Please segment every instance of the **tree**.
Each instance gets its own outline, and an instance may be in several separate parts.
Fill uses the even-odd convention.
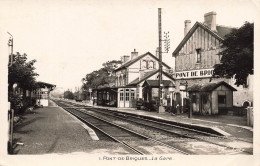
[[[31,90],[36,89],[37,85],[36,84],[35,77],[39,75],[33,71],[35,70],[34,64],[36,60],[27,61],[27,55],[25,54],[21,55],[18,51],[17,54],[13,55],[14,57],[14,61],[12,65],[8,66],[8,99],[11,104],[11,108],[14,109],[15,113],[23,113],[23,111],[30,105],[34,103],[32,103],[32,99],[28,98],[26,98],[26,90]],[[13,85],[17,83],[17,87],[21,88],[23,93],[22,97],[16,94],[13,94]]]
[[[107,61],[107,62],[102,64],[103,68],[100,69],[92,72],[86,75],[82,80],[84,82],[82,87],[83,87],[84,90],[88,90],[90,88],[97,88],[101,86],[108,86],[115,82],[116,77],[112,74],[115,69],[123,62],[118,60],[114,60],[112,61]]]
[[[74,97],[74,94],[70,91],[68,90],[64,92],[64,98],[67,99],[72,99],[73,101]]]
[[[214,67],[213,77],[219,77],[230,78],[234,77],[236,81],[235,84],[239,86],[245,84],[247,79],[248,75],[254,73],[254,57],[253,53],[254,49],[253,41],[254,29],[254,23],[245,22],[245,24],[238,29],[233,29],[229,34],[225,36],[227,38],[225,38],[221,47],[224,50],[219,53],[222,57],[220,62],[222,62],[220,64],[216,64]]]
[[[8,91],[11,92],[14,84],[16,83],[20,86],[19,87],[23,89],[23,96],[25,96],[26,89],[27,90],[31,90],[36,88],[36,84],[35,77],[39,75],[35,72],[34,71],[35,69],[34,64],[36,61],[37,60],[32,60],[27,62],[27,55],[25,54],[21,55],[18,51],[16,55],[14,55],[14,63],[10,66],[8,68],[8,82],[9,86],[8,87]]]

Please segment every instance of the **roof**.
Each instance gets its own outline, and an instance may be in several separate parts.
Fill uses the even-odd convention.
[[[227,27],[223,26],[216,26],[217,32],[218,35],[224,39],[225,39],[225,36],[231,32],[234,28]]]
[[[160,60],[155,56],[149,52],[146,53],[142,55],[138,56],[135,58],[129,61],[122,65],[118,68],[113,71],[117,71],[127,67],[131,65],[139,60],[145,56],[148,55],[152,56],[152,57],[158,61]],[[163,62],[161,63],[168,68],[169,70],[170,68],[170,66],[169,66]]]
[[[183,46],[188,40],[196,30],[199,26],[200,27],[206,31],[210,34],[213,35],[213,36],[221,41],[223,41],[225,39],[225,35],[229,34],[234,28],[227,27],[223,26],[216,26],[217,31],[214,31],[210,29],[210,28],[203,24],[199,22],[196,22],[190,30],[186,35],[177,47],[172,54],[174,56],[176,56]]]
[[[159,80],[146,80],[143,85],[143,87],[146,83],[147,84],[151,87],[158,87],[159,85]],[[169,80],[162,80],[162,83],[164,87],[175,87],[173,83]]]
[[[215,90],[217,88],[222,85],[226,86],[228,88],[233,91],[237,91],[236,89],[227,83],[223,81],[215,83],[208,83],[203,85],[201,84],[195,84],[190,87],[188,87],[187,91],[192,92],[207,92]]]
[[[37,86],[38,85],[42,88],[46,87],[45,86],[49,88],[57,87],[56,86],[56,85],[44,82],[40,81],[36,82]]]
[[[150,77],[159,72],[159,68],[158,70],[154,70],[150,72],[145,73],[144,76],[145,77],[142,77],[139,81],[139,77],[134,80],[127,85],[131,85],[129,86],[133,85],[136,86],[138,84],[146,80]],[[172,80],[175,81],[173,77],[167,73],[163,71],[162,72],[163,74]]]
[[[158,72],[160,70],[155,70],[151,71],[144,73],[144,76],[140,79],[143,80],[144,80],[150,77]],[[137,85],[138,84],[140,80],[139,81],[139,77],[137,77],[137,78],[128,84],[129,85]]]

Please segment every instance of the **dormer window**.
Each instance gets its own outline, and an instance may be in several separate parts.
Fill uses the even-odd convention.
[[[155,62],[151,61],[149,63],[149,69],[154,69],[154,63]]]
[[[196,63],[201,63],[201,48],[197,49],[196,50]]]

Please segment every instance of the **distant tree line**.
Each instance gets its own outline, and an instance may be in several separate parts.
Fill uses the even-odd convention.
[[[91,88],[107,87],[112,85],[114,82],[116,78],[116,77],[113,73],[114,70],[119,67],[122,63],[122,61],[120,60],[111,60],[113,61],[108,61],[102,64],[103,67],[98,70],[92,72],[88,74],[83,78],[82,77],[83,86],[82,84],[82,89],[87,91]]]

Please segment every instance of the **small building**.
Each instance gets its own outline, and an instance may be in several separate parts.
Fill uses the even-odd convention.
[[[36,83],[38,87],[36,90],[36,104],[38,104],[44,106],[49,106],[50,91],[51,91],[57,86],[55,85],[43,82],[40,82],[40,81]]]
[[[159,100],[159,91],[158,86],[159,88],[159,80],[147,80],[143,83],[142,88],[143,86],[143,93],[144,101],[150,103],[157,103]],[[175,88],[173,81],[167,80],[162,80],[162,94],[161,98],[163,98],[163,106],[172,106],[172,94]]]
[[[223,112],[229,108],[233,107],[233,91],[237,90],[230,85],[223,81],[220,82],[216,83],[196,84],[193,85],[187,89],[189,93],[189,96],[191,100],[190,107],[190,111],[191,109],[192,113],[196,113],[206,115],[206,114],[210,115],[215,114],[219,114]]]
[[[95,93],[96,91],[97,97],[97,103],[96,103],[97,105],[106,106],[117,107],[117,92],[118,88],[112,87],[102,87],[100,88],[94,89]]]

